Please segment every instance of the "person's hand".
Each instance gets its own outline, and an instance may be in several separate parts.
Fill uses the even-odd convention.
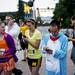
[[[42,49],[47,50],[49,48],[46,46]]]
[[[52,54],[53,52],[54,51],[50,49],[47,47],[42,48],[49,54]]]

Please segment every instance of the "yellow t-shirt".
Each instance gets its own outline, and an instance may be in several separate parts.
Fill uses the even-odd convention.
[[[32,59],[39,59],[42,55],[40,49],[36,49],[34,48],[29,44],[28,47],[28,57]],[[28,29],[25,33],[25,37],[26,36],[32,40],[34,42],[37,40],[41,40],[42,39],[42,35],[41,35],[40,31],[39,31],[36,29],[32,37],[29,36],[29,31]],[[34,49],[34,53],[33,54],[33,49]]]
[[[20,27],[20,31],[21,31],[23,35],[25,35],[25,31],[29,29],[28,26],[22,26]]]

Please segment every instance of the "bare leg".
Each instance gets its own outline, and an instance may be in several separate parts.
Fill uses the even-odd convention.
[[[32,67],[31,75],[39,75],[39,67]]]
[[[36,68],[37,67],[32,67],[31,75],[37,75],[35,74]]]
[[[9,71],[5,72],[4,70],[4,75],[12,75],[12,71]]]
[[[39,70],[41,66],[42,58],[38,60],[37,65],[38,66],[33,67],[29,66],[30,72],[31,70],[31,75],[39,75]]]
[[[23,61],[26,61],[27,55],[27,49],[25,49],[24,52],[24,57]]]
[[[25,49],[24,52],[24,59],[26,59],[27,55],[27,49]]]

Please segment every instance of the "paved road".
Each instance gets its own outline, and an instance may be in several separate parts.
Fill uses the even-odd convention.
[[[68,75],[73,75],[74,69],[73,70],[74,66],[74,64],[73,66],[71,59],[70,61],[70,56],[72,45],[71,41],[69,44],[68,51],[67,50],[68,54],[67,59],[68,71],[67,70]],[[23,75],[30,75],[30,73],[27,63],[28,62],[20,61],[15,65],[23,71]],[[44,75],[45,69],[45,58],[43,58],[42,65],[40,69],[40,75]],[[42,34],[46,34],[48,27],[42,27],[44,28],[40,27],[38,28],[42,33]],[[23,53],[19,51],[18,54],[17,54],[20,60],[23,58]],[[43,35],[43,36],[44,36],[45,35]]]

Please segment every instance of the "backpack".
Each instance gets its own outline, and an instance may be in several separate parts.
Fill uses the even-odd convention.
[[[21,48],[24,50],[26,47],[28,50],[28,42],[23,39],[22,40],[22,36],[23,36],[21,32],[20,33],[18,37],[18,38],[20,41]]]

